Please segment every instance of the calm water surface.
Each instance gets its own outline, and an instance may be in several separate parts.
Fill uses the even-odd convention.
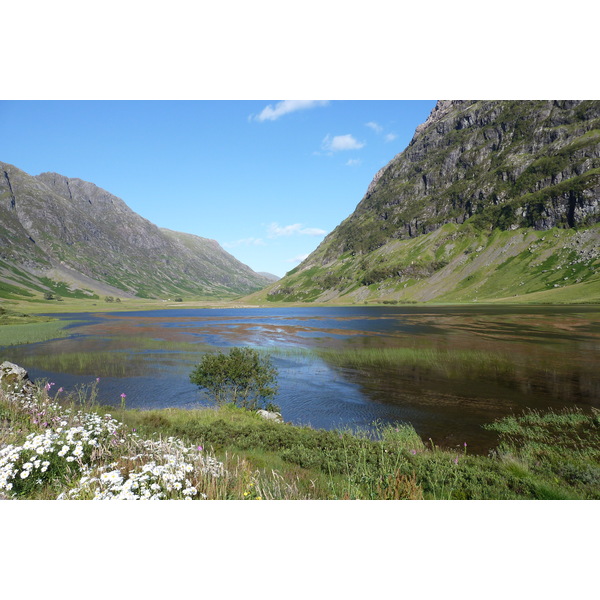
[[[173,407],[190,408],[209,405],[209,401],[187,378],[203,351],[245,345],[269,350],[279,371],[279,393],[276,400],[286,421],[326,428],[369,428],[374,421],[411,423],[425,440],[430,438],[437,444],[452,446],[467,442],[473,451],[487,452],[496,439],[480,425],[527,408],[544,409],[576,406],[588,411],[593,407],[600,408],[600,309],[596,307],[534,307],[478,306],[456,307],[411,306],[407,307],[375,307],[255,309],[200,309],[61,315],[62,319],[78,319],[70,338],[31,345],[2,349],[2,357],[26,367],[33,378],[46,378],[67,389],[100,378],[99,398],[103,403],[119,405],[121,392],[127,394],[127,407],[143,409]],[[477,374],[444,374],[416,365],[353,368],[337,366],[313,352],[325,349],[345,350],[352,348],[403,348],[457,352],[473,351],[495,356],[511,366],[509,377],[492,378]]]

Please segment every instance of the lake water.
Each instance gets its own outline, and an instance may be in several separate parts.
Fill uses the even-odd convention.
[[[189,382],[188,375],[204,351],[246,345],[270,351],[279,373],[279,392],[276,400],[286,421],[325,428],[369,428],[374,421],[411,423],[424,440],[431,438],[437,445],[454,446],[467,442],[473,452],[487,452],[496,439],[480,425],[530,407],[539,410],[576,406],[587,411],[600,407],[600,308],[591,306],[567,307],[471,306],[391,306],[387,307],[327,307],[243,309],[193,309],[61,315],[62,319],[77,319],[69,338],[1,350],[1,358],[24,366],[33,378],[45,378],[67,389],[99,379],[99,401],[118,406],[121,392],[126,394],[129,408],[149,409],[170,407],[191,408],[210,405],[208,398]],[[420,364],[351,367],[316,353],[323,350],[406,348],[417,352],[430,350],[445,356],[458,352],[497,358],[507,369],[507,376],[492,376],[475,365],[467,371],[446,372]]]

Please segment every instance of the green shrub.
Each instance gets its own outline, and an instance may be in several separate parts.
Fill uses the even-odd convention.
[[[251,348],[234,348],[227,354],[220,352],[213,354],[205,354],[190,375],[190,381],[202,389],[206,389],[216,403],[221,404],[228,403],[252,410],[268,405],[272,408],[277,408],[269,402],[275,395],[278,388],[276,384],[277,370],[273,366],[269,357]]]

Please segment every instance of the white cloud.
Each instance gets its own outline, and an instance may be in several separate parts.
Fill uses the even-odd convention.
[[[269,238],[273,238],[285,236],[290,236],[295,234],[315,236],[322,236],[326,234],[326,231],[318,228],[306,228],[300,223],[285,226],[281,226],[275,222],[269,225],[267,234]]]
[[[350,134],[336,136],[332,137],[328,134],[322,141],[321,148],[326,151],[333,152],[347,150],[356,150],[364,147],[365,143],[357,140]]]
[[[252,119],[260,122],[269,121],[267,120],[274,121],[287,114],[301,110],[305,110],[327,105],[329,101],[301,100],[286,100],[277,103],[274,107],[272,105],[268,105],[263,109],[259,115],[249,117]]]
[[[266,246],[267,244],[260,238],[249,237],[232,242],[227,242],[222,244],[223,247],[228,248],[233,248],[239,246]]]
[[[373,121],[364,124],[375,132],[375,133],[379,135],[383,133],[384,129],[381,125]],[[390,142],[394,140],[398,137],[396,133],[388,133],[384,135],[384,142]]]
[[[345,164],[345,166],[357,166],[361,164],[363,162],[359,159],[349,159]]]
[[[319,228],[304,228],[299,231],[300,235],[319,236],[323,236],[328,232]]]
[[[383,131],[383,127],[378,124],[378,123],[372,121],[367,123],[364,125],[372,129],[377,133],[379,134]]]
[[[278,223],[270,223],[268,230],[268,237],[273,238],[275,237],[288,236],[292,235],[297,232],[301,229],[302,225],[298,223],[281,227]]]
[[[299,264],[309,256],[309,254],[302,254],[290,259],[287,259],[286,262]]]

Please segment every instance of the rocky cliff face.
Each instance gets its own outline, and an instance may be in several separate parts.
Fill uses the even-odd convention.
[[[559,228],[572,231],[593,226],[600,221],[600,101],[439,101],[425,122],[418,127],[408,147],[377,173],[356,210],[329,235],[314,253],[295,270],[271,289],[272,299],[328,299],[366,288],[363,292],[371,297],[382,291],[368,287],[386,281],[386,294],[398,279],[408,286],[426,280],[445,267],[454,254],[451,248],[442,257],[439,244],[446,233],[426,252],[427,242],[435,232],[452,230],[452,236],[489,237],[503,231],[523,233]],[[419,240],[423,251],[420,255],[412,253],[407,265],[407,245],[413,240]],[[301,273],[309,273],[313,284],[303,280]]]
[[[108,291],[122,292],[126,295],[154,296],[177,295],[226,295],[247,293],[265,286],[268,281],[224,251],[215,241],[160,229],[134,212],[120,199],[91,183],[53,173],[46,173],[33,177],[11,165],[0,163],[0,277],[9,283],[19,286],[32,287],[31,275],[37,278],[38,289],[44,277],[56,280],[66,279],[77,288],[82,282],[95,289],[94,281]]]
[[[600,220],[600,102],[554,101],[529,102],[439,101],[427,121],[418,127],[408,148],[394,159],[378,174],[354,213],[331,236],[331,251],[343,253],[348,250],[359,252],[372,251],[390,239],[405,239],[433,231],[447,223],[463,223],[468,220],[487,228],[531,227],[542,230],[558,226],[572,227],[589,225]]]

